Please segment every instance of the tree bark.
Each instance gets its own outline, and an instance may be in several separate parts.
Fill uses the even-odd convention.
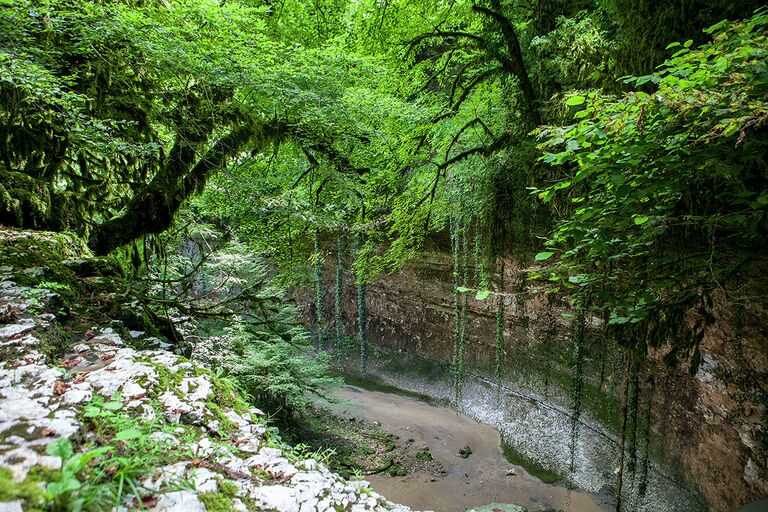
[[[540,125],[540,117],[536,106],[537,98],[528,74],[523,57],[518,37],[512,23],[502,14],[501,5],[498,0],[491,0],[492,9],[477,5],[473,6],[474,11],[489,17],[499,25],[507,47],[508,58],[501,62],[506,71],[514,75],[518,80],[525,104],[527,120],[534,127]]]
[[[141,191],[134,196],[118,215],[94,228],[89,239],[89,245],[96,254],[103,255],[144,235],[161,233],[171,225],[174,216],[186,199],[202,190],[209,175],[224,166],[228,160],[242,151],[247,142],[254,138],[254,130],[248,126],[234,129],[217,141],[203,156],[196,160],[197,151],[195,146],[179,137],[170,154],[166,164]]]

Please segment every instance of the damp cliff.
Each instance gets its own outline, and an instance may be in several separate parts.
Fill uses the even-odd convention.
[[[699,308],[685,313],[683,322],[703,328],[700,344],[670,363],[669,349],[662,347],[648,355],[647,370],[639,385],[633,421],[639,426],[633,439],[625,440],[634,453],[626,456],[633,504],[642,510],[684,510],[705,509],[724,512],[768,495],[768,440],[765,391],[768,384],[768,336],[765,301],[753,301],[741,305],[726,303],[716,294]],[[457,402],[458,408],[498,428],[513,450],[544,467],[572,477],[577,486],[613,493],[619,458],[621,392],[625,382],[625,364],[618,352],[599,348],[601,319],[587,318],[582,394],[583,411],[574,447],[568,446],[571,433],[572,315],[563,299],[548,300],[532,291],[525,277],[532,255],[522,255],[499,262],[492,283],[502,282],[500,272],[504,272],[505,289],[482,300],[470,299],[464,357],[470,378]],[[454,288],[451,271],[451,255],[437,250],[423,255],[395,273],[380,276],[365,287],[368,334],[368,376],[438,397],[457,401],[451,385],[451,362],[453,358]],[[354,278],[346,269],[343,273],[342,313],[343,332],[354,339],[358,331]],[[333,333],[335,267],[326,265],[324,311],[326,330]],[[308,324],[315,322],[315,296],[308,293],[298,295]],[[496,310],[500,301],[503,307],[501,351],[496,345]],[[655,503],[648,496],[668,488],[674,496],[664,504]],[[756,275],[749,295],[765,297],[765,282]],[[353,357],[348,360],[348,371],[360,371]],[[648,482],[637,483],[641,473],[649,474]]]

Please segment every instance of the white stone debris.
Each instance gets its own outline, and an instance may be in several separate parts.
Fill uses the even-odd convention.
[[[125,339],[158,348],[150,350],[134,350],[114,328],[92,327],[62,360],[51,362],[41,351],[37,336],[57,320],[51,313],[32,315],[24,289],[4,277],[0,291],[0,307],[22,312],[8,324],[0,324],[0,346],[5,352],[0,364],[0,468],[6,468],[18,484],[24,481],[34,467],[57,469],[63,465],[59,457],[46,454],[46,446],[62,438],[94,437],[80,422],[82,409],[98,394],[108,401],[120,397],[122,409],[141,421],[166,423],[150,435],[150,439],[168,450],[187,450],[188,459],[157,467],[139,481],[146,508],[155,511],[178,512],[205,512],[206,494],[223,492],[222,482],[226,482],[232,509],[238,511],[260,509],[290,512],[353,511],[410,511],[407,507],[393,504],[372,490],[367,482],[346,481],[314,459],[298,460],[289,452],[270,445],[265,435],[264,412],[255,408],[236,411],[219,402],[214,409],[208,405],[215,395],[215,384],[209,372],[166,350],[171,346],[155,338],[142,338],[144,332],[130,331]],[[23,501],[0,503],[0,512],[23,512]],[[115,511],[136,509],[132,494]],[[189,440],[190,429],[194,431],[193,441]]]
[[[174,512],[206,512],[206,508],[200,501],[196,492],[190,491],[177,491],[164,494],[161,496],[159,501],[153,510],[157,511]]]

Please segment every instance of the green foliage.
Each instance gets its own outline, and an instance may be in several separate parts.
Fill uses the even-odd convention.
[[[133,282],[133,292],[152,316],[169,324],[173,333],[180,333],[177,345],[193,359],[204,362],[218,372],[213,379],[215,398],[207,405],[225,426],[231,423],[219,408],[228,406],[243,413],[247,408],[238,397],[239,390],[253,403],[286,420],[307,404],[312,395],[320,395],[339,382],[329,376],[329,357],[323,356],[313,357],[308,332],[300,326],[298,311],[291,303],[287,292],[270,278],[270,269],[265,258],[256,255],[244,244],[238,241],[226,225],[204,223],[190,210],[184,210],[173,229],[151,240],[144,257],[145,264]],[[178,387],[180,375],[157,366],[161,387],[173,390]]]
[[[358,275],[356,281],[356,298],[358,333],[358,337],[360,360],[359,365],[361,372],[365,373],[368,359],[368,325],[366,295],[366,284],[364,280],[364,275]],[[360,259],[364,250],[362,243],[363,239],[362,235],[356,235],[354,242],[357,259]]]
[[[293,328],[279,336],[268,330],[242,324],[236,324],[229,328],[227,335],[227,343],[221,367],[236,380],[254,403],[286,419],[290,419],[294,413],[306,406],[313,395],[318,395],[340,384],[339,379],[328,376],[329,360],[327,356],[311,356],[307,351],[310,345],[310,338],[302,328]]]
[[[245,70],[264,65],[269,58],[255,48],[268,49],[263,38],[257,36],[259,11],[234,2],[222,7],[214,2],[131,3],[66,1],[54,3],[24,0],[3,9],[0,18],[0,78],[5,129],[0,150],[5,174],[27,179],[27,185],[9,190],[26,190],[38,195],[44,203],[27,212],[31,218],[21,220],[24,225],[68,227],[82,231],[116,213],[147,180],[162,174],[165,153],[170,151],[176,135],[185,135],[203,142],[217,122],[226,123],[232,119],[233,98],[224,91],[242,79]],[[10,215],[4,219],[17,223]]]
[[[335,345],[337,357],[339,357],[343,368],[345,357],[345,341],[343,319],[343,284],[345,259],[344,240],[341,234],[337,234],[336,253],[337,257],[336,264],[335,289],[335,297],[334,308],[335,316],[334,320],[335,330]]]
[[[106,500],[106,488],[89,486],[83,493],[81,490],[84,484],[78,478],[79,474],[83,472],[91,460],[105,455],[111,451],[112,447],[101,447],[82,453],[74,453],[72,443],[65,437],[55,443],[48,446],[46,451],[47,455],[53,455],[62,458],[62,468],[57,481],[51,482],[46,486],[46,493],[60,507],[75,511],[93,508]]]
[[[671,42],[692,39],[698,44],[704,41],[706,37],[702,29],[724,19],[740,19],[748,15],[763,4],[757,0],[696,0],[681,3],[667,2],[657,2],[650,0],[601,0],[600,3],[611,17],[614,32],[615,60],[620,73],[642,74],[650,72],[666,58],[667,54],[665,47]]]
[[[7,502],[21,500],[25,506],[25,510],[35,511],[44,510],[48,498],[45,492],[45,482],[56,475],[42,474],[36,468],[32,468],[24,481],[19,483],[14,480],[13,474],[10,469],[3,467],[0,470],[0,502]]]
[[[569,294],[580,324],[593,315],[604,320],[603,352],[614,351],[614,338],[631,358],[644,359],[648,348],[673,340],[668,362],[695,351],[705,320],[692,326],[682,320],[693,307],[706,320],[714,289],[740,304],[750,301],[733,286],[765,244],[768,231],[766,9],[744,21],[732,21],[757,6],[755,0],[671,2],[604,0],[510,2],[489,0],[359,2],[350,0],[255,2],[248,0],[171,0],[167,2],[23,0],[7,3],[0,16],[0,223],[80,231],[99,254],[124,246],[123,259],[140,268],[131,289],[149,319],[165,326],[169,338],[205,341],[180,347],[218,367],[259,402],[289,413],[327,385],[325,356],[309,357],[307,339],[282,287],[314,285],[318,335],[322,346],[327,326],[323,264],[338,236],[335,306],[336,348],[342,350],[342,238],[352,239],[360,363],[364,371],[369,355],[366,286],[379,272],[395,270],[425,249],[451,249],[453,261],[453,369],[458,397],[464,376],[471,300],[497,299],[496,378],[501,379],[504,283],[494,287],[492,271],[500,257],[532,258],[549,291]],[[584,336],[577,327],[571,379],[575,437],[582,403],[594,386],[583,380]],[[28,268],[32,280],[77,293],[78,283],[48,277],[31,244],[28,253],[7,255]],[[641,425],[636,386],[627,384],[623,422]],[[632,468],[639,440],[636,426],[626,430]],[[89,469],[70,472],[70,487]]]
[[[313,459],[323,464],[329,465],[330,460],[335,456],[335,450],[330,448],[323,448],[316,450],[312,449],[309,445],[303,443],[299,443],[292,448],[288,453],[288,459],[295,463],[309,459]]]
[[[763,225],[767,209],[764,124],[768,118],[765,29],[768,17],[764,9],[745,22],[718,24],[708,30],[714,40],[694,50],[690,42],[669,45],[673,55],[652,75],[624,79],[635,86],[654,85],[653,93],[636,91],[617,99],[591,91],[583,109],[576,113],[575,125],[540,129],[544,162],[562,166],[563,177],[554,184],[536,192],[540,198],[566,212],[548,243],[551,251],[538,254],[536,260],[546,260],[556,251],[560,259],[550,267],[563,287],[589,289],[594,301],[609,308],[611,325],[642,322],[664,307],[690,307],[701,291],[723,286],[750,257],[751,250],[765,241]],[[657,342],[664,336],[659,331],[650,341]]]
[[[78,446],[68,439],[63,438],[47,446],[46,453],[62,458],[62,469],[44,477],[47,482],[43,494],[48,507],[73,512],[102,510],[119,504],[128,493],[141,497],[143,493],[140,480],[154,472],[159,467],[175,461],[187,460],[191,455],[187,447],[196,439],[193,430],[184,426],[167,424],[159,413],[154,420],[144,419],[124,410],[124,403],[117,397],[107,399],[97,395],[86,405],[81,414],[81,418],[94,434],[90,440]],[[29,507],[39,506],[40,496],[32,494],[18,494]],[[178,441],[178,445],[166,442],[153,436],[158,433],[173,435]]]
[[[325,347],[325,342],[327,335],[325,321],[325,310],[324,306],[325,288],[325,284],[323,279],[324,263],[323,256],[320,245],[320,234],[317,228],[313,234],[313,242],[314,252],[312,256],[313,264],[313,277],[315,292],[315,309],[317,340],[317,349],[322,351]]]

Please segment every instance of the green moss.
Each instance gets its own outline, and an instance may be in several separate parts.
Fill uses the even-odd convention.
[[[242,415],[248,411],[248,403],[244,400],[232,381],[228,379],[214,375],[210,371],[208,375],[211,381],[213,388],[213,399],[219,406],[229,408]]]
[[[417,451],[415,455],[416,459],[421,462],[427,462],[432,460],[433,458],[428,447],[426,447],[421,450]]]
[[[51,472],[38,467],[34,467],[30,470],[26,479],[22,482],[14,482],[12,473],[8,468],[0,467],[0,502],[9,501],[21,500],[23,503],[24,510],[31,512],[45,509],[46,498],[47,499],[44,489],[46,483],[52,479]]]
[[[236,498],[242,502],[247,510],[261,510],[254,500],[246,496],[238,496],[240,489],[230,480],[223,479],[218,481],[219,492],[204,493],[201,497],[201,499],[205,505],[208,512],[225,512],[235,510],[232,505],[233,500]]]
[[[620,398],[606,392],[589,380],[585,379],[582,383],[582,412],[586,412],[590,417],[615,432],[618,432],[620,428]],[[550,368],[548,376],[550,381],[562,390],[569,390],[571,383],[571,377],[570,373],[566,373],[565,370],[561,371],[554,368]]]
[[[179,389],[182,381],[187,374],[186,370],[183,369],[173,372],[167,367],[163,365],[154,363],[149,356],[144,358],[136,358],[137,361],[146,362],[156,370],[158,380],[158,384],[152,389],[151,394],[155,396],[161,394],[166,391],[170,391],[181,397],[182,394]]]
[[[47,363],[53,366],[58,366],[62,357],[67,353],[71,351],[71,348],[76,341],[80,339],[77,335],[65,329],[59,324],[54,323],[44,331],[36,333],[39,343],[36,349],[44,355]]]
[[[227,494],[222,492],[207,492],[205,493],[199,494],[199,498],[203,503],[207,512],[231,512],[237,510],[232,506],[233,498]]]
[[[220,406],[214,401],[208,401],[206,404],[206,409],[219,421],[220,425],[220,433],[231,433],[237,430],[237,425],[230,419],[226,416]]]
[[[544,467],[539,463],[528,458],[514,449],[513,447],[502,441],[502,451],[506,459],[511,463],[522,467],[530,474],[545,483],[553,483],[561,481],[563,477],[554,471]]]
[[[84,293],[84,285],[75,273],[62,263],[65,258],[86,256],[90,255],[83,241],[74,234],[64,233],[40,232],[0,229],[0,261],[13,269],[13,279],[20,285],[53,291],[72,301]]]
[[[218,484],[220,492],[221,492],[231,497],[236,497],[239,491],[238,487],[232,482],[228,480],[219,480]]]

